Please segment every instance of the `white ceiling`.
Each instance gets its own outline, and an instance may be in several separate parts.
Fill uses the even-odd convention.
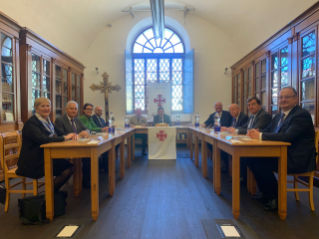
[[[129,14],[120,11],[128,6],[149,4],[149,1],[122,0],[0,0],[0,10],[18,22],[20,25],[28,27],[58,47],[75,57],[80,57],[85,51],[96,36],[107,25]],[[312,5],[318,1],[315,0],[183,0],[178,3],[196,7],[195,15],[208,21],[220,29],[233,41],[242,57],[296,17]]]

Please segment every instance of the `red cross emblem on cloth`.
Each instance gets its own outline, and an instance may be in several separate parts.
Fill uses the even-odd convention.
[[[166,100],[163,98],[162,99],[162,95],[158,95],[157,98],[154,99],[154,103],[156,103],[158,107],[161,107],[162,105],[163,102],[164,104]]]
[[[156,134],[157,136],[158,139],[159,137],[159,141],[163,141],[167,138],[167,134],[162,130],[160,130],[159,133]]]

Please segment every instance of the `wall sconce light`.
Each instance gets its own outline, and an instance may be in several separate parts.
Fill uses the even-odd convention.
[[[95,70],[96,68],[96,73],[99,74],[98,69],[96,66]]]

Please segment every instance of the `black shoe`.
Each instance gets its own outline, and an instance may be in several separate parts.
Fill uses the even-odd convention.
[[[85,188],[91,188],[91,183],[89,182],[84,182],[83,180],[82,185],[82,187]]]
[[[272,199],[268,201],[268,202],[264,208],[264,210],[269,211],[274,211],[278,210],[278,199],[276,198],[274,199]]]
[[[263,202],[268,202],[269,200],[269,198],[265,197],[262,192],[259,193],[251,196],[252,199],[255,200]]]

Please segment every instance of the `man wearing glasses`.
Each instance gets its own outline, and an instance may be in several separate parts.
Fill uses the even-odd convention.
[[[253,139],[280,141],[288,142],[292,145],[287,147],[287,173],[305,173],[315,170],[316,166],[316,153],[314,141],[315,139],[315,132],[311,116],[308,112],[297,105],[298,100],[296,90],[292,87],[286,87],[281,90],[279,98],[279,105],[281,109],[280,113],[276,114],[271,123],[266,129],[262,130],[253,129],[248,131],[248,135]],[[277,180],[273,172],[278,170],[278,158],[268,158],[256,159],[252,159],[248,160],[248,165],[253,173],[257,182],[259,190],[262,194],[255,196],[254,199],[268,200],[268,202],[264,209],[270,211],[277,210],[278,206],[278,185]]]

